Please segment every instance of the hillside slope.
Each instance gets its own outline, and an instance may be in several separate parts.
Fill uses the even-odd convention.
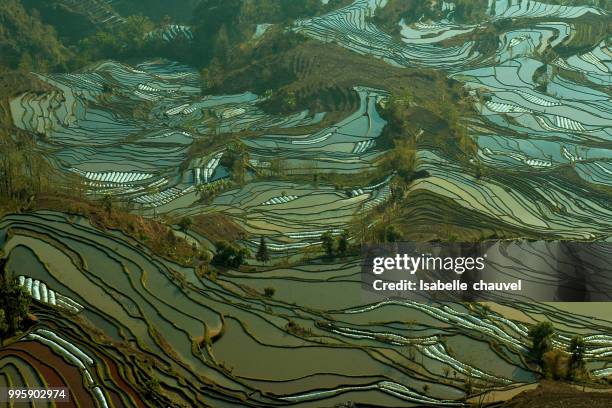
[[[57,35],[53,27],[43,24],[38,13],[28,14],[19,0],[3,0],[0,4],[0,69],[14,69],[19,68],[26,70],[46,71],[51,68],[62,67],[69,59],[71,52],[58,40]]]
[[[499,406],[499,408],[560,408],[564,407],[579,408],[609,408],[612,404],[612,393],[608,392],[584,392],[565,384],[554,382],[542,382],[537,389],[525,392],[520,394],[514,398]]]

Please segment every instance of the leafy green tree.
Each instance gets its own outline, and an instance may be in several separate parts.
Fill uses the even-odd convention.
[[[586,344],[584,338],[580,336],[576,336],[571,339],[569,347],[570,358],[569,361],[569,373],[570,378],[574,379],[580,376],[584,371],[585,365],[584,358],[586,350]]]
[[[270,256],[269,255],[268,250],[265,239],[263,236],[260,239],[260,241],[256,257],[257,260],[265,264],[270,260]]]
[[[216,252],[212,259],[211,263],[215,265],[234,268],[237,268],[244,264],[246,259],[249,255],[249,251],[245,248],[241,248],[226,241],[220,241],[216,243]]]
[[[15,335],[20,326],[23,319],[27,316],[31,302],[31,298],[28,292],[14,280],[5,277],[0,288],[0,308],[4,313],[5,329],[2,333],[2,338],[10,337]]]
[[[401,240],[402,239],[402,235],[401,234],[394,225],[390,225],[386,228],[385,233],[385,238],[386,242],[396,242]]]
[[[154,25],[148,17],[140,15],[128,16],[124,24],[117,26],[116,36],[122,44],[125,53],[139,53],[140,51],[145,49],[149,37],[148,34],[154,30]]]
[[[190,217],[186,216],[181,218],[178,224],[179,228],[184,232],[186,232],[193,224],[193,219]]]
[[[333,256],[334,252],[334,239],[331,231],[326,232],[321,235],[322,246],[327,256]]]
[[[337,249],[338,253],[342,256],[345,255],[348,250],[349,240],[348,230],[347,232],[346,230],[342,232],[342,233],[337,239]]]
[[[529,336],[532,342],[531,352],[534,359],[540,363],[542,363],[542,359],[545,353],[552,350],[552,339],[555,332],[552,323],[547,321],[543,321],[530,328],[529,332]]]
[[[52,26],[43,23],[39,12],[24,5],[25,1],[17,0],[1,0],[0,5],[0,72],[3,68],[31,71],[66,70],[66,64],[73,56],[72,52],[61,43],[55,30]]]
[[[149,55],[153,56],[154,52],[156,51],[155,42],[160,40],[155,37],[148,35],[154,30],[155,26],[148,17],[137,15],[126,17],[125,23],[106,27],[100,30],[93,35],[84,39],[80,43],[80,47],[83,53],[93,60],[106,59],[128,58],[137,56],[141,57]]]
[[[273,297],[275,293],[275,289],[271,287],[268,287],[264,288],[264,295],[267,297]]]
[[[193,16],[193,25],[194,37],[192,53],[192,63],[201,66],[207,65],[212,59],[220,45],[216,39],[223,27],[225,32],[222,36],[229,35],[228,27],[238,27],[237,21],[242,1],[238,0],[202,0],[194,11]],[[224,42],[223,38],[220,42]]]

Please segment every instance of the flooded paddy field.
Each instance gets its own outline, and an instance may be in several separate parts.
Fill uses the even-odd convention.
[[[379,31],[369,19],[384,2],[362,0],[327,15],[297,22],[295,30],[324,41],[334,41],[350,50],[375,56],[396,65],[409,67],[432,66],[445,71],[482,97],[475,107],[481,114],[470,127],[478,142],[478,159],[488,166],[502,166],[531,173],[542,172],[547,177],[529,177],[521,188],[510,180],[478,180],[463,169],[456,172],[453,165],[433,152],[421,151],[421,167],[441,178],[435,181],[427,179],[413,187],[444,195],[474,211],[491,214],[494,218],[514,217],[513,213],[522,213],[516,225],[535,230],[555,231],[558,236],[573,236],[572,229],[584,237],[606,237],[612,219],[608,197],[574,196],[575,182],[561,179],[551,183],[551,171],[565,165],[572,166],[583,181],[596,185],[609,186],[611,171],[610,143],[611,139],[609,88],[611,79],[612,57],[608,39],[595,44],[587,51],[547,63],[538,59],[543,50],[568,42],[575,35],[576,25],[572,20],[585,15],[605,15],[606,11],[586,6],[563,6],[524,1],[508,2],[491,2],[487,11],[493,21],[520,17],[525,27],[513,27],[499,36],[497,51],[491,55],[480,55],[472,42],[464,42],[460,48],[444,47],[444,39],[475,30],[475,26],[452,23],[452,13],[440,22],[414,24],[409,26],[400,21],[402,42]],[[541,207],[564,207],[564,227],[557,225],[555,215]],[[583,219],[587,225],[580,225],[582,216],[576,206],[600,214]],[[590,231],[594,219],[601,221],[603,230]],[[485,193],[469,193],[475,186],[489,191]],[[579,72],[584,80],[578,82],[571,74]],[[540,78],[542,71],[548,82],[543,87]],[[530,197],[529,191],[541,194],[537,197]]]
[[[534,382],[537,376],[524,359],[528,344],[526,324],[514,318],[512,310],[538,321],[544,315],[557,323],[559,342],[568,342],[573,332],[584,335],[588,345],[588,365],[595,374],[608,372],[609,359],[607,351],[612,345],[609,320],[592,320],[568,309],[531,302],[519,305],[495,299],[505,310],[500,313],[458,303],[387,301],[371,304],[360,292],[359,262],[312,264],[283,269],[271,268],[260,273],[229,271],[214,282],[182,275],[191,271],[173,267],[120,236],[108,236],[86,223],[52,211],[5,217],[1,225],[2,245],[9,255],[8,269],[14,275],[24,274],[26,264],[28,276],[83,307],[77,311],[69,311],[36,301],[34,306],[43,308],[42,320],[48,323],[2,353],[3,372],[15,382],[10,361],[23,357],[20,348],[63,345],[82,361],[67,359],[77,374],[92,377],[92,385],[104,380],[104,398],[120,398],[135,403],[109,368],[105,359],[112,358],[120,370],[135,376],[139,369],[151,369],[162,383],[169,377],[188,380],[193,386],[180,397],[187,400],[209,399],[220,386],[227,394],[222,398],[229,406],[243,400],[254,406],[273,406],[292,401],[304,406],[319,406],[350,395],[388,406],[429,404],[454,406],[465,393],[461,384],[468,375],[480,386],[506,389]],[[32,368],[16,377],[31,385],[46,368],[29,359]],[[66,331],[72,320],[99,328],[90,335],[80,330]],[[262,295],[264,287],[275,287],[274,299]],[[95,388],[88,388],[82,398],[96,398]]]
[[[519,183],[504,174],[479,179],[463,165],[450,162],[437,150],[419,149],[419,168],[433,176],[411,186],[412,191],[431,193],[510,226],[537,234],[547,233],[556,238],[604,238],[611,222],[608,196],[576,189],[576,180],[565,179],[564,168],[571,165],[582,182],[601,188],[610,188],[610,106],[605,87],[610,85],[611,54],[605,40],[593,45],[592,50],[545,63],[537,58],[544,50],[571,41],[577,23],[571,21],[588,13],[599,15],[606,12],[599,9],[518,3],[491,2],[488,9],[491,21],[483,21],[478,27],[454,23],[451,15],[437,23],[400,24],[401,42],[377,29],[369,19],[387,2],[360,0],[321,17],[295,21],[294,31],[327,42],[330,38],[350,50],[379,57],[399,67],[433,67],[464,83],[467,89],[480,95],[473,108],[481,115],[470,120],[469,129],[478,144],[477,160],[483,167],[499,167],[533,175]],[[326,112],[302,112],[286,116],[265,114],[257,105],[267,98],[249,92],[233,95],[200,95],[198,73],[190,67],[166,61],[149,61],[133,66],[107,61],[75,74],[40,75],[40,79],[56,87],[57,91],[42,96],[25,94],[11,101],[11,113],[17,126],[46,135],[44,147],[55,166],[81,177],[89,194],[112,194],[149,213],[194,214],[203,210],[197,199],[200,189],[232,174],[223,164],[224,148],[194,158],[189,149],[207,134],[230,134],[243,131],[260,131],[259,135],[242,137],[253,170],[264,173],[275,166],[294,177],[316,173],[357,174],[375,170],[384,151],[376,143],[386,124],[378,112],[388,95],[384,90],[355,86],[361,104],[354,113],[337,122],[320,126]],[[239,195],[262,191],[246,200],[228,200],[235,193],[229,190],[204,211],[220,209],[238,220],[251,234],[270,236],[281,249],[302,247],[325,226],[340,231],[353,214],[366,212],[386,201],[388,193],[380,183],[377,188],[355,185],[351,190],[332,192],[325,186],[254,182],[243,187]],[[473,42],[466,42],[459,49],[446,46],[445,40],[480,29],[493,21],[521,17],[527,26],[512,28],[499,35],[496,53],[482,56]],[[306,208],[322,216],[309,222],[302,210]],[[301,133],[299,129],[314,126],[319,130]],[[542,74],[548,80],[544,90],[541,81]],[[297,227],[295,217],[307,221]],[[585,81],[575,80],[578,72]]]
[[[104,197],[134,215],[175,224],[183,217],[222,216],[243,233],[235,242],[255,253],[264,237],[273,262],[269,264],[248,258],[249,268],[224,268],[218,273],[202,273],[197,258],[180,265],[120,231],[101,228],[83,216],[50,210],[10,213],[0,219],[0,247],[7,258],[7,273],[31,294],[36,323],[16,341],[0,349],[0,387],[67,386],[78,406],[119,407],[152,406],[143,396],[163,389],[163,406],[264,407],[285,406],[330,407],[349,402],[382,407],[465,406],[467,397],[491,391],[511,394],[537,383],[541,375],[529,358],[529,327],[545,319],[555,325],[554,345],[566,349],[575,335],[584,337],[586,370],[594,380],[612,376],[612,327],[609,273],[588,277],[598,303],[543,303],[526,295],[519,300],[493,295],[486,302],[374,299],[364,294],[359,257],[321,257],[322,235],[329,231],[335,239],[350,230],[348,241],[356,243],[355,224],[368,231],[380,221],[362,221],[392,200],[397,171],[384,171],[390,149],[384,112],[393,97],[388,89],[353,84],[354,110],[337,115],[302,108],[280,114],[266,107],[275,92],[203,93],[201,72],[191,66],[163,59],[135,62],[100,61],[74,73],[35,74],[53,91],[23,93],[10,100],[10,114],[16,127],[39,137],[37,148],[63,179],[71,181],[90,200]],[[406,222],[415,230],[442,219],[445,208],[457,210],[460,225],[484,220],[494,229],[517,231],[529,238],[609,243],[612,226],[612,106],[610,93],[612,60],[609,37],[576,48],[569,47],[591,19],[609,19],[609,11],[589,5],[565,6],[525,0],[489,0],[483,22],[467,24],[454,21],[452,7],[442,20],[397,21],[395,35],[377,26],[374,18],[387,4],[387,0],[357,0],[326,14],[293,20],[287,29],[310,40],[326,42],[397,68],[437,70],[445,80],[459,81],[468,96],[473,115],[462,119],[477,147],[467,162],[458,161],[449,148],[428,144],[427,130],[420,129],[414,172],[423,175],[410,180],[404,196],[414,213]],[[519,239],[508,248],[491,248],[499,257],[498,278],[520,278],[543,289],[554,278],[540,270],[557,259],[543,241]],[[196,252],[214,251],[214,243],[205,227],[197,231],[175,225],[171,237],[185,238]],[[194,38],[189,26],[171,25],[153,34],[170,41],[176,36]],[[242,176],[234,165],[237,148],[246,160]],[[495,26],[493,49],[481,37]],[[256,37],[265,36],[271,25],[257,25]],[[597,253],[586,252],[590,264],[602,264]],[[547,50],[564,50],[552,61],[545,57]]]

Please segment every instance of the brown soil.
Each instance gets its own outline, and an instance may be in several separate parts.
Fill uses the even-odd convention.
[[[232,242],[237,240],[246,238],[248,233],[238,225],[228,216],[220,213],[211,213],[209,214],[203,214],[193,217],[193,222],[192,229],[214,242],[222,240]]]
[[[77,367],[71,365],[65,362],[63,358],[56,354],[49,348],[37,342],[29,341],[15,343],[2,350],[2,355],[16,355],[26,359],[28,363],[44,377],[49,386],[54,387],[65,387],[69,388],[71,402],[62,404],[58,403],[58,407],[65,406],[78,406],[82,407],[89,406],[94,407],[95,403],[91,395],[84,386],[82,375]]]
[[[193,248],[186,240],[174,236],[170,228],[160,222],[129,213],[120,209],[113,209],[110,214],[105,211],[101,205],[83,200],[79,200],[69,196],[41,195],[33,203],[31,210],[44,209],[49,209],[83,216],[89,219],[92,224],[101,229],[117,229],[148,247],[151,251],[160,256],[168,258],[182,264],[190,264],[194,255]]]
[[[612,387],[608,391],[598,392],[588,391],[584,392],[567,384],[549,381],[543,381],[537,389],[524,392],[515,397],[511,400],[500,405],[496,405],[496,407],[503,408],[608,408],[612,407]]]

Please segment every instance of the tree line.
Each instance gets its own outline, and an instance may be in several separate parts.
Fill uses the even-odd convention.
[[[588,374],[585,364],[586,344],[584,338],[580,336],[574,336],[571,340],[568,348],[564,350],[554,347],[553,339],[556,336],[554,327],[551,322],[545,321],[532,326],[529,331],[529,336],[531,341],[530,356],[540,367],[544,376],[547,378],[558,380],[588,380]]]
[[[31,302],[31,298],[28,292],[21,286],[17,282],[14,278],[10,277],[6,268],[8,261],[5,257],[3,252],[0,250],[0,345],[3,345],[5,339],[15,336],[18,332],[24,328],[24,323],[29,313],[29,309]]]
[[[13,202],[20,204],[25,204],[34,196],[51,188],[50,176],[53,171],[51,167],[36,147],[36,143],[32,135],[28,135],[21,132],[12,135],[7,128],[0,128],[0,198],[4,203]]]

